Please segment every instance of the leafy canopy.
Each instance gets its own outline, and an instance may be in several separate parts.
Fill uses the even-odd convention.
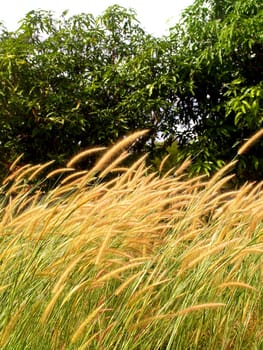
[[[190,155],[193,161],[191,172],[211,174],[236,155],[240,144],[263,125],[262,106],[262,66],[263,40],[262,5],[260,0],[197,0],[182,13],[181,21],[173,27],[167,37],[155,38],[144,31],[136,18],[135,12],[116,5],[110,7],[100,16],[96,18],[90,14],[81,14],[70,18],[65,11],[60,18],[54,18],[52,12],[42,11],[31,11],[26,15],[17,31],[9,32],[1,25],[0,46],[0,140],[1,161],[4,165],[23,152],[25,161],[35,163],[54,159],[61,164],[80,149],[97,145],[109,145],[128,133],[140,129],[148,129],[149,133],[137,145],[136,152],[149,151],[153,164],[173,147],[173,164]],[[237,167],[238,180],[259,179],[263,173],[262,142],[259,141],[248,154],[241,156]]]

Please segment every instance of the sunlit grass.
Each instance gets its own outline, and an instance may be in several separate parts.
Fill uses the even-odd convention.
[[[4,183],[0,227],[0,303],[1,307],[0,330],[0,349],[22,349],[192,349],[261,349],[263,334],[263,259],[263,217],[262,184],[246,184],[237,191],[226,192],[225,185],[231,178],[231,163],[210,179],[199,178],[189,179],[184,174],[188,161],[178,170],[161,177],[148,171],[143,157],[127,168],[121,164],[128,154],[123,150],[143,134],[137,132],[110,149],[105,151],[91,170],[84,171],[74,170],[76,163],[93,152],[85,151],[72,159],[66,168],[42,176],[47,179],[63,174],[60,183],[44,195],[36,191],[24,180],[38,178],[47,171],[48,165],[28,166],[15,170]],[[103,152],[100,147],[96,152]]]

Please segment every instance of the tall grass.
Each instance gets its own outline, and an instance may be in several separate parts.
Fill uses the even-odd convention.
[[[233,162],[210,179],[199,178],[189,179],[184,173],[187,163],[176,171],[161,177],[148,171],[143,157],[127,168],[121,165],[128,153],[123,150],[143,134],[139,133],[127,137],[124,141],[105,151],[90,171],[74,170],[77,163],[93,151],[86,151],[72,159],[66,168],[51,172],[42,179],[63,175],[57,186],[45,194],[39,193],[27,185],[26,179],[40,178],[49,165],[26,166],[13,172],[2,186],[5,191],[1,209],[0,238],[0,348],[4,350],[27,349],[128,349],[260,349],[263,345],[263,260],[263,217],[262,184],[246,184],[238,190],[229,192],[222,190],[231,177],[230,173]]]

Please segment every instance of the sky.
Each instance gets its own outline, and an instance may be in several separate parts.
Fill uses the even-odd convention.
[[[168,29],[178,21],[182,10],[193,3],[193,0],[110,0],[9,0],[3,1],[0,7],[0,21],[2,21],[8,30],[12,31],[18,29],[18,21],[22,19],[29,11],[38,9],[55,11],[56,16],[60,16],[64,10],[69,10],[69,15],[79,14],[83,12],[95,14],[95,16],[99,15],[109,6],[116,4],[120,5],[126,8],[132,8],[136,10],[137,14],[137,19],[141,22],[141,26],[150,33],[157,36],[168,34]]]

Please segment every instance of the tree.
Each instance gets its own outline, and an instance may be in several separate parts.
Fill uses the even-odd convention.
[[[149,129],[148,135],[137,143],[134,153],[147,151],[156,166],[161,154],[172,153],[174,162],[190,155],[193,162],[190,172],[211,174],[225,163],[234,158],[240,145],[263,124],[262,107],[263,102],[262,85],[262,6],[260,0],[197,0],[183,14],[179,23],[172,28],[168,37],[156,38],[146,33],[141,27],[134,12],[115,5],[109,8],[98,18],[86,13],[68,18],[66,11],[60,18],[55,18],[51,12],[33,11],[27,14],[16,32],[8,32],[2,25],[0,41],[0,147],[2,164],[7,163],[23,152],[25,162],[37,163],[54,159],[61,165],[80,149],[97,145],[109,145],[125,135],[139,129]],[[263,170],[262,141],[259,141],[247,154],[240,157],[237,170],[239,181],[262,178]]]
[[[138,129],[148,128],[152,130],[148,137],[154,137],[153,133],[157,132],[156,126],[157,114],[166,103],[159,100],[153,90],[161,70],[157,65],[156,49],[158,40],[145,33],[141,28],[133,11],[117,6],[111,6],[102,15],[96,18],[89,14],[84,14],[68,18],[66,12],[57,20],[50,11],[32,11],[27,14],[16,32],[9,32],[3,29],[0,40],[0,122],[2,126],[1,141],[1,148],[6,157],[1,161],[8,161],[23,152],[25,162],[37,163],[55,159],[61,164],[81,148],[97,145],[109,145],[124,135]],[[139,146],[144,147],[145,142]]]
[[[193,5],[186,9],[178,25],[171,29],[170,37],[171,45],[175,46],[174,62],[179,68],[180,73],[185,79],[184,89],[177,91],[177,99],[176,106],[179,120],[183,125],[181,133],[178,137],[183,148],[183,153],[190,155],[194,158],[192,171],[196,173],[204,171],[210,173],[235,156],[239,147],[246,139],[263,125],[263,119],[262,110],[263,106],[262,73],[263,44],[262,2],[258,0],[196,0]],[[237,171],[239,180],[262,178],[263,171],[262,140],[244,157],[239,161]],[[172,76],[172,70],[167,76]]]

